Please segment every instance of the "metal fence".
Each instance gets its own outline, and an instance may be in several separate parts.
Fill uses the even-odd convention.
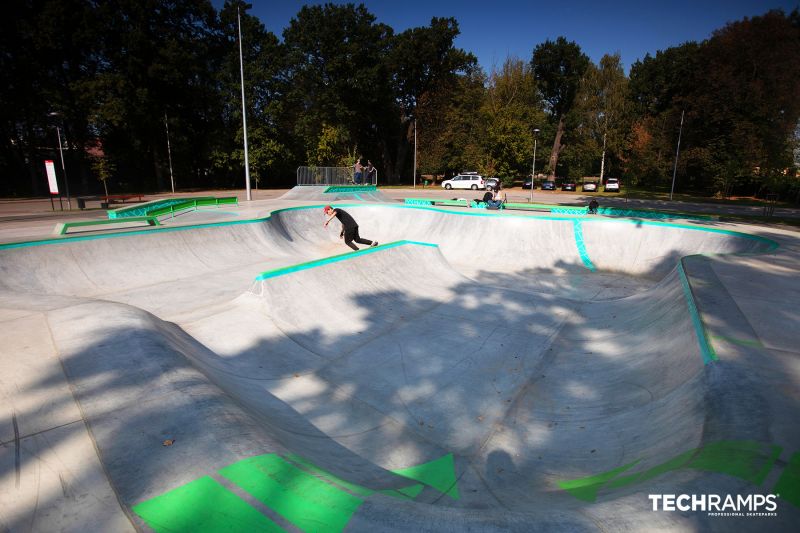
[[[355,179],[354,167],[297,167],[297,185],[377,185],[377,169],[373,169],[371,173],[367,173],[365,168],[359,180]]]

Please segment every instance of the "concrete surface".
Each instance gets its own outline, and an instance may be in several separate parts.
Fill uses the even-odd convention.
[[[89,232],[0,250],[0,531],[173,530],[266,529],[263,520],[289,531],[514,531],[549,530],[794,531],[800,521],[800,366],[797,341],[800,241],[793,231],[705,222],[658,223],[639,220],[405,207],[395,203],[340,203],[359,221],[362,235],[383,245],[352,255],[338,238],[338,227],[325,229],[318,198],[287,199],[284,192],[234,208],[194,211],[142,231]],[[766,495],[781,492],[774,516],[713,516],[701,511],[653,511],[648,494]],[[0,232],[5,242],[47,238],[41,218],[20,214]]]

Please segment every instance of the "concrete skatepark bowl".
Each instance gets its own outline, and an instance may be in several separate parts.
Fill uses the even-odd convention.
[[[0,368],[0,531],[299,531],[436,531],[795,530],[800,521],[800,364],[797,357],[798,237],[778,230],[741,231],[714,223],[672,223],[576,216],[527,216],[378,204],[344,205],[360,223],[361,235],[382,245],[352,253],[337,239],[339,227],[324,229],[320,205],[279,209],[253,220],[77,236],[51,241],[2,245],[0,249],[0,308],[3,320]],[[652,495],[703,495],[703,509],[673,508]],[[714,497],[746,498],[740,513],[714,513]]]

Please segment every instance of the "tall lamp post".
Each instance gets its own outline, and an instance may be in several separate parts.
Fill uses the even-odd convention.
[[[241,25],[239,6],[237,8],[237,23],[239,42],[240,78],[241,77],[242,111],[244,148],[244,158],[246,185],[246,198],[248,202],[252,200],[248,151],[246,117],[245,92],[244,83],[243,60],[242,48]]]
[[[531,183],[530,196],[530,203],[534,202],[533,201],[533,194],[535,174],[535,161],[537,145],[538,135],[541,130],[535,127],[533,131],[534,135],[534,147],[532,163]]]
[[[684,120],[684,114],[685,110],[682,110],[680,126],[678,139],[675,159],[670,196],[669,198],[672,202],[674,189],[677,168],[682,132],[682,128]]]
[[[60,157],[62,168],[62,172],[64,179],[65,191],[66,197],[67,195],[68,210],[71,210],[71,201],[67,176],[65,168],[65,164],[63,152],[63,148],[61,139],[60,128],[58,124],[56,124],[57,137],[58,141]],[[52,112],[48,114],[51,117],[61,117],[61,114],[57,112]]]
[[[414,121],[414,157],[413,180],[413,188],[416,188],[416,180],[417,158],[417,139],[416,118]]]

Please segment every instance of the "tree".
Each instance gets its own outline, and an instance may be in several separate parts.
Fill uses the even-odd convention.
[[[537,95],[534,77],[530,66],[520,59],[508,57],[505,62],[502,69],[491,74],[482,109],[483,120],[486,126],[483,132],[483,142],[487,158],[481,170],[489,174],[510,177],[527,174],[530,170],[534,144],[533,129],[545,122],[544,112]]]
[[[547,109],[552,123],[557,125],[550,159],[549,170],[551,176],[555,176],[559,156],[564,147],[561,141],[565,131],[565,122],[568,112],[572,109],[581,78],[589,64],[589,59],[575,42],[569,42],[562,36],[553,41],[549,40],[539,45],[534,49],[531,63],[540,93],[547,105]]]

